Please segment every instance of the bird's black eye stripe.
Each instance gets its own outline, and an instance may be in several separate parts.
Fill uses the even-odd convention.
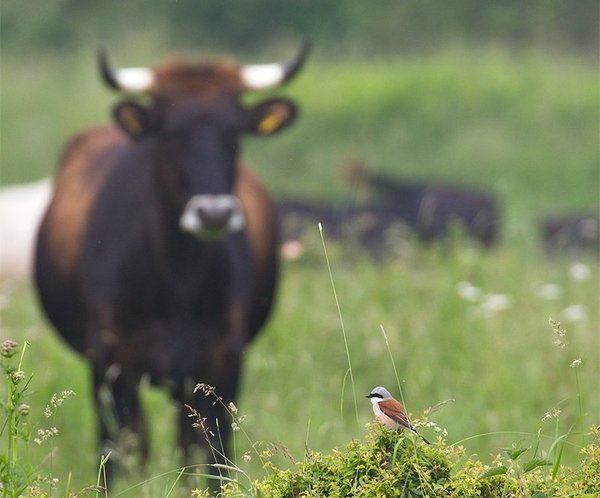
[[[383,399],[383,396],[381,394],[377,393],[372,393],[371,392],[370,397],[374,397]]]

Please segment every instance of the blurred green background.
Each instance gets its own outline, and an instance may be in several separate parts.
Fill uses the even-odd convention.
[[[117,66],[155,65],[174,52],[198,58],[224,54],[246,63],[289,59],[305,36],[313,41],[314,51],[301,77],[280,92],[294,96],[304,113],[296,128],[268,143],[248,139],[246,154],[263,174],[273,192],[297,196],[348,198],[355,194],[339,180],[339,166],[346,161],[360,158],[378,170],[413,179],[440,179],[481,187],[501,196],[505,201],[507,238],[524,240],[539,216],[562,210],[598,211],[598,4],[593,1],[566,2],[558,0],[481,2],[476,0],[379,2],[372,6],[357,0],[342,2],[294,1],[239,1],[233,2],[180,0],[176,2],[112,1],[47,1],[30,10],[20,1],[4,0],[1,19],[2,79],[0,138],[0,184],[10,184],[50,175],[60,148],[69,134],[85,125],[109,120],[109,106],[118,99],[98,81],[95,57],[98,47],[106,47]]]
[[[467,454],[479,453],[483,460],[515,441],[530,443],[539,429],[549,438],[575,427],[565,459],[574,463],[586,430],[600,412],[600,372],[598,255],[549,259],[541,253],[539,220],[550,213],[599,212],[600,158],[599,133],[598,1],[543,0],[482,2],[478,0],[340,1],[124,1],[54,0],[30,4],[16,0],[3,0],[1,7],[0,185],[36,180],[52,174],[62,144],[77,128],[109,120],[110,106],[119,98],[98,79],[95,57],[98,47],[106,47],[115,66],[155,65],[174,52],[200,58],[224,55],[246,63],[290,59],[305,36],[313,42],[313,52],[301,75],[276,94],[294,97],[303,110],[297,125],[272,140],[247,139],[243,152],[277,197],[343,200],[358,199],[360,195],[342,182],[339,171],[346,161],[363,160],[376,170],[410,180],[430,180],[480,188],[497,196],[503,213],[501,246],[484,253],[458,241],[451,251],[413,245],[385,263],[370,260],[350,246],[328,243],[352,359],[360,420],[355,420],[344,342],[317,229],[306,242],[306,256],[298,262],[285,262],[277,308],[269,325],[250,349],[240,403],[253,441],[280,442],[300,459],[305,445],[324,452],[361,434],[372,413],[362,395],[381,383],[397,394],[395,375],[379,326],[384,324],[410,411],[415,415],[448,398],[456,399],[431,417],[449,431],[449,442],[466,440]],[[96,471],[93,424],[85,364],[50,333],[28,288],[5,282],[0,285],[2,300],[2,336],[31,342],[26,366],[36,372],[32,397],[40,412],[52,393],[70,387],[79,393],[56,417],[62,432],[51,471],[62,479],[72,470],[78,487],[91,483]],[[173,468],[172,427],[163,420],[170,410],[160,392],[145,389],[154,421],[153,448],[158,456],[150,475]],[[547,317],[565,321],[568,346],[558,349]],[[459,294],[460,281],[479,288],[481,296],[471,302]],[[545,412],[559,406],[563,413],[557,421],[541,421]],[[576,357],[584,358],[578,380],[569,365]],[[509,299],[506,308],[492,306],[498,294]],[[254,476],[260,474],[256,460],[245,467]],[[240,439],[237,457],[250,447]],[[34,454],[46,455],[47,448],[33,448]]]
[[[111,43],[137,46],[141,51],[150,48],[148,38],[168,48],[221,49],[253,55],[269,46],[292,40],[299,35],[309,35],[323,51],[349,56],[394,56],[403,52],[420,53],[434,51],[450,43],[475,44],[501,43],[513,48],[570,51],[592,55],[597,44],[598,26],[598,4],[591,0],[568,2],[557,0],[504,0],[492,2],[481,2],[477,0],[456,0],[452,2],[408,0],[401,2],[383,0],[371,5],[359,0],[323,3],[316,0],[294,0],[287,2],[242,0],[224,3],[218,0],[161,2],[107,0],[100,2],[89,0],[56,0],[44,2],[32,11],[16,0],[5,0],[2,9],[2,32],[4,49],[31,50],[59,54],[78,49]]]

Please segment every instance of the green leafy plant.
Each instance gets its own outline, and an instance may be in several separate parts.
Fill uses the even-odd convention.
[[[0,371],[6,382],[6,394],[0,402],[0,415],[3,419],[0,429],[0,437],[6,440],[6,453],[0,453],[0,491],[3,498],[14,498],[25,496],[47,497],[51,495],[44,488],[52,489],[58,483],[58,479],[53,477],[40,465],[34,465],[30,456],[30,444],[42,445],[57,435],[60,431],[53,425],[46,427],[39,427],[35,432],[32,430],[31,417],[32,408],[29,403],[30,385],[34,375],[25,373],[23,365],[24,355],[30,343],[25,342],[21,350],[17,342],[8,339],[0,343]],[[46,420],[54,419],[55,412],[64,402],[75,394],[72,390],[67,390],[53,394],[43,413]],[[65,496],[69,496],[70,474],[66,486]]]
[[[18,497],[32,481],[33,470],[27,460],[21,457],[19,450],[19,442],[28,445],[31,435],[28,420],[31,408],[27,402],[27,394],[32,375],[27,376],[22,369],[23,357],[28,343],[22,349],[19,356],[19,346],[14,340],[6,339],[0,345],[0,367],[7,386],[5,399],[0,402],[1,414],[4,420],[0,429],[0,437],[5,438],[7,454],[0,454],[0,482],[3,497]],[[15,365],[14,358],[19,358]]]

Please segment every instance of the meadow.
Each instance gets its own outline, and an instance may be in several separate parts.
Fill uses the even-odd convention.
[[[478,50],[454,50],[423,57],[329,63],[319,52],[294,84],[276,93],[292,95],[303,107],[297,126],[269,142],[247,139],[245,152],[276,196],[348,200],[359,196],[340,181],[339,168],[346,160],[360,159],[395,176],[470,185],[493,192],[503,205],[502,243],[486,253],[458,237],[445,246],[423,247],[416,241],[399,241],[388,261],[374,261],[351,244],[338,245],[324,237],[331,267],[330,273],[317,227],[307,236],[303,259],[285,262],[276,309],[268,326],[247,351],[245,375],[237,405],[244,418],[236,435],[233,460],[254,479],[265,473],[256,454],[273,445],[273,463],[284,468],[303,458],[305,449],[327,452],[363,435],[373,413],[365,396],[374,385],[384,385],[403,398],[414,419],[426,417],[448,432],[445,440],[486,461],[513,443],[526,447],[539,441],[544,450],[565,433],[563,462],[576,465],[590,425],[599,422],[600,328],[597,254],[548,258],[541,251],[538,220],[546,214],[571,210],[598,212],[599,159],[597,70],[590,61],[538,53],[522,54],[491,47]],[[32,443],[22,453],[60,480],[53,495],[95,484],[98,465],[87,366],[52,333],[40,314],[29,287],[3,281],[0,337],[28,343],[23,361],[25,374],[31,373],[28,422],[33,429],[56,426],[60,434],[39,445]],[[61,144],[77,128],[108,119],[108,106],[117,99],[99,84],[92,56],[82,54],[60,60],[21,60],[9,54],[2,63],[11,73],[3,78],[1,134],[1,183],[31,181],[51,173]],[[173,447],[172,407],[163,392],[145,386],[143,398],[151,417],[153,460],[144,478],[133,467],[113,496],[164,496],[177,475],[177,455]],[[42,412],[53,394],[68,390],[76,392],[47,420]],[[147,62],[124,60],[122,52],[113,57],[117,66]],[[560,321],[567,335],[558,335],[548,319]],[[431,441],[438,435],[433,429],[422,429]],[[150,478],[155,478],[134,489],[129,487]]]

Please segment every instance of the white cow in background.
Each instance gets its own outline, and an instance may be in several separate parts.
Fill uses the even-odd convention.
[[[31,267],[36,234],[42,216],[49,201],[52,187],[51,179],[44,179],[33,183],[14,185],[0,188],[0,281],[11,280],[22,282],[31,282]]]

